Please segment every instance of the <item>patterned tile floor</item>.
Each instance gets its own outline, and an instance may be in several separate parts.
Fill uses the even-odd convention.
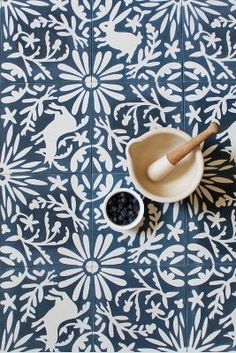
[[[0,350],[13,351],[83,351],[110,352],[115,351],[212,352],[236,350],[236,190],[235,186],[236,134],[236,0],[1,0],[1,17],[0,195]],[[204,176],[197,190],[186,200],[172,204],[159,204],[145,199],[145,217],[137,234],[132,232],[117,233],[106,226],[100,206],[109,191],[122,186],[133,188],[127,169],[125,147],[130,138],[138,136],[149,130],[171,125],[194,135],[212,121],[221,121],[221,132],[203,145],[205,168]]]

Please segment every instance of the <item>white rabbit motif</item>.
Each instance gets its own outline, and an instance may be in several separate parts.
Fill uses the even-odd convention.
[[[46,349],[50,349],[48,350],[53,352],[58,341],[58,330],[60,325],[67,320],[71,320],[76,319],[79,315],[78,309],[76,305],[65,292],[61,292],[56,290],[57,289],[52,289],[46,299],[55,301],[55,305],[40,319],[32,324],[32,328],[35,328],[36,332],[40,331],[41,329],[45,328],[46,332],[46,337],[47,345]]]
[[[49,107],[52,108],[45,111],[48,114],[54,115],[53,121],[46,126],[42,131],[35,135],[31,137],[31,141],[36,141],[36,145],[43,141],[44,141],[45,145],[45,163],[47,163],[51,166],[57,153],[57,144],[60,137],[65,134],[76,131],[78,128],[76,122],[76,120],[67,109],[67,108],[63,106],[59,106],[55,103],[51,103]]]
[[[222,319],[219,320],[219,324],[224,326],[223,327],[223,328],[227,328],[228,326],[233,325],[232,340],[233,338],[233,346],[236,346],[236,307],[231,313]]]
[[[141,42],[143,37],[140,32],[136,35],[128,32],[121,32],[115,31],[115,26],[125,18],[127,17],[131,10],[131,8],[126,10],[116,17],[121,4],[119,1],[114,7],[110,15],[109,21],[101,23],[99,27],[102,31],[106,33],[106,36],[102,38],[97,38],[97,41],[102,42],[98,46],[98,48],[104,46],[108,45],[113,48],[119,50],[120,52],[116,57],[119,58],[127,54],[128,54],[127,61],[129,64],[131,60],[137,47]]]

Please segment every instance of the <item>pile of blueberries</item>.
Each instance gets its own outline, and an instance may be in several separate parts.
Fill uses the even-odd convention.
[[[139,203],[137,199],[131,194],[127,192],[119,192],[111,197],[108,202],[107,205],[107,213],[109,217],[112,222],[118,225],[126,225],[131,223],[137,218],[139,211]]]

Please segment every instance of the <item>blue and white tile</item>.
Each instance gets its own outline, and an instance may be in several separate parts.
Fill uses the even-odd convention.
[[[45,0],[39,1],[22,0],[18,1],[2,1],[3,32],[2,45],[2,79],[13,82],[35,82],[65,79],[61,69],[70,67],[73,74],[74,58],[81,59],[84,70],[89,74],[90,68],[87,66],[91,52],[91,5],[92,1],[69,1]]]
[[[235,164],[236,158],[234,144],[235,129],[236,127],[234,112],[235,108],[234,95],[235,97],[236,87],[234,83],[205,83],[198,84],[198,87],[193,84],[185,85],[185,102],[186,130],[190,135],[194,135],[208,126],[213,121],[220,123],[220,132],[206,141],[202,147],[205,166],[202,180],[196,191],[187,199],[188,207],[188,220],[189,234],[188,243],[190,261],[199,262],[199,256],[203,262],[207,259],[212,263],[235,261],[236,257],[235,228],[235,216],[236,194],[235,181],[236,171]]]
[[[65,289],[61,284],[58,269],[46,267],[29,267],[27,268],[15,268],[14,275],[12,270],[7,268],[0,272],[0,315],[1,319],[0,334],[0,345],[1,351],[30,351],[34,352],[43,351],[93,351],[93,321],[92,323],[93,311],[92,298],[90,294],[84,299],[76,300],[73,297],[73,291],[69,284]]]
[[[93,235],[94,249],[98,262],[102,262],[108,255],[111,260],[111,264],[115,266],[122,264],[122,266],[131,266],[136,267],[140,265],[147,267],[151,265],[161,266],[172,265],[183,265],[185,262],[185,247],[187,235],[186,232],[186,208],[184,202],[168,204],[159,204],[144,198],[145,208],[145,214],[141,225],[133,230],[121,232],[113,230],[107,225],[102,212],[102,204],[107,194],[111,191],[121,187],[134,188],[129,176],[125,174],[99,174],[93,176]],[[101,247],[102,243],[106,244],[102,250]]]
[[[205,80],[209,81],[220,80],[226,81],[236,79],[235,59],[236,61],[235,20],[236,10],[234,1],[228,0],[221,1],[201,0],[196,2],[182,1],[183,21],[184,55],[184,81],[200,81]]]
[[[92,146],[93,152],[93,164],[92,168],[94,173],[107,172],[127,172],[127,164],[125,152],[126,146],[130,139],[137,137],[151,130],[166,126],[184,129],[184,122],[182,96],[182,86],[178,83],[174,81],[168,83],[158,82],[147,84],[137,84],[119,83],[116,88],[119,86],[119,96],[112,95],[108,93],[106,100],[105,110],[97,110],[93,120]],[[96,109],[96,101],[95,103],[95,111]]]
[[[188,281],[188,324],[187,335],[188,339],[187,346],[187,351],[191,353],[198,351],[221,352],[234,351],[236,342],[236,310],[235,301],[236,279],[236,269],[234,264],[233,266],[225,265],[210,266],[204,267],[201,266],[189,268]]]
[[[105,297],[103,293],[107,293],[105,282],[109,276],[105,276],[104,287],[104,291],[101,295],[100,288],[95,286],[95,314],[94,337],[94,345],[95,351],[105,352],[118,351],[140,351],[149,350],[167,352],[172,351],[185,352],[185,311],[184,307],[185,297],[185,277],[183,268],[172,267],[160,269],[156,267],[142,268],[132,269],[132,267],[123,267],[118,270],[121,277],[120,281],[114,281],[110,286],[109,294]]]
[[[0,263],[1,267],[31,266],[52,265],[58,265],[64,263],[62,259],[66,251],[74,250],[77,243],[85,234],[87,238],[87,248],[85,249],[89,254],[92,245],[91,198],[91,175],[56,175],[56,174],[35,176],[24,174],[23,178],[18,176],[6,175],[4,181],[1,186],[1,193],[3,202],[0,209],[1,223],[1,231],[0,246],[1,250]]]
[[[188,218],[188,225],[189,229],[188,234],[188,242],[187,251],[188,263],[198,265],[211,266],[214,264],[222,264],[222,266],[227,263],[236,264],[236,238],[235,227],[236,223],[235,212],[235,207],[230,202],[228,206],[216,206],[206,201],[202,210]]]
[[[0,126],[1,130],[0,134],[1,138],[1,173],[10,174],[14,168],[18,170],[17,173],[29,173],[33,172],[42,173],[61,173],[66,172],[91,173],[91,144],[90,140],[91,128],[88,110],[84,112],[80,97],[75,109],[68,97],[69,86],[57,83],[47,84],[20,84],[4,85],[1,94],[1,110]]]
[[[236,81],[227,82],[223,83],[218,81],[219,82],[209,82],[185,83],[184,88],[184,100],[185,112],[186,130],[188,133],[197,134],[202,129],[206,128],[211,122],[217,122],[220,126],[220,131],[216,136],[212,137],[206,141],[206,148],[212,146],[212,150],[211,153],[213,158],[219,158],[224,160],[224,169],[227,173],[228,169],[232,173],[236,160],[236,150],[233,136],[234,137],[236,130],[236,121],[235,117],[236,107],[235,101],[236,95]],[[214,148],[212,145],[215,143]]]
[[[181,10],[181,2],[164,1],[158,1],[152,2],[145,0],[138,1],[129,0],[111,1],[100,0],[94,1],[93,8],[93,62],[92,75],[96,76],[99,70],[98,65],[102,56],[115,65],[113,70],[104,73],[108,80],[112,80],[117,75],[116,71],[120,68],[119,80],[142,80],[146,81],[155,80],[162,80],[166,81],[174,78],[181,81],[182,77],[181,63],[182,35]]]

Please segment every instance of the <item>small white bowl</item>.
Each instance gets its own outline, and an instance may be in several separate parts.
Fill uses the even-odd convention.
[[[144,204],[142,199],[138,193],[130,189],[126,188],[119,188],[121,189],[116,189],[108,194],[105,199],[103,203],[102,209],[103,211],[104,217],[108,225],[113,229],[121,232],[126,230],[130,230],[136,227],[141,223],[144,213]],[[119,225],[112,222],[109,217],[107,213],[107,204],[111,197],[121,192],[125,192],[128,193],[132,195],[138,200],[139,204],[139,212],[136,219],[131,223],[126,225]]]

